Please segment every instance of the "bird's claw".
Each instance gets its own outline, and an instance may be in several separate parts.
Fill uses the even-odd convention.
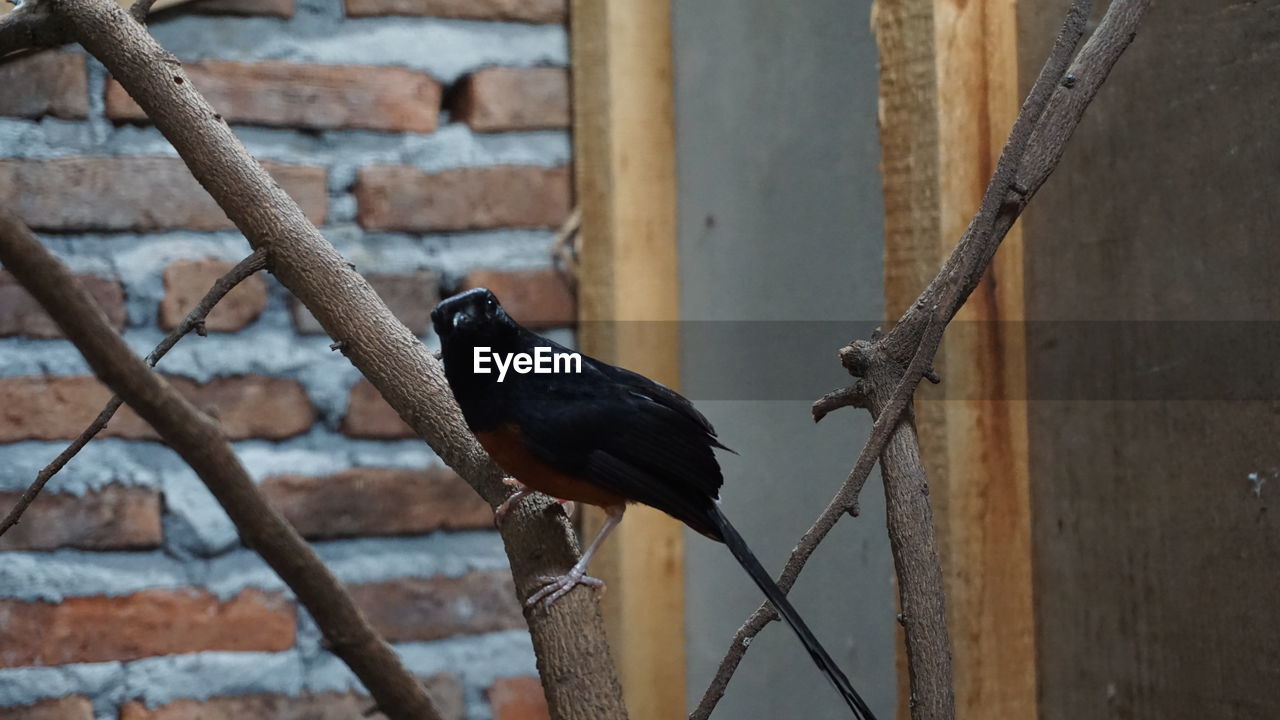
[[[548,607],[578,585],[583,585],[598,588],[604,588],[605,584],[602,580],[586,575],[584,571],[573,568],[568,574],[557,576],[539,576],[538,581],[543,583],[542,587],[529,597],[525,603],[526,607],[533,607],[544,601]]]
[[[494,526],[499,528],[503,520],[514,504],[533,492],[522,485],[513,485],[511,486],[519,488],[504,500],[494,512]]]
[[[505,477],[502,482],[515,490],[494,512],[494,525],[499,528],[506,515],[516,503],[525,497],[534,493],[532,489],[512,477]],[[562,506],[567,516],[571,517],[576,504],[571,500],[552,498]]]

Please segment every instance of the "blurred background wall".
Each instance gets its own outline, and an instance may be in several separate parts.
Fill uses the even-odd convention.
[[[415,333],[426,336],[430,306],[442,295],[475,283],[493,287],[517,316],[567,341],[575,311],[570,291],[551,267],[550,240],[570,210],[567,51],[564,2],[399,3],[379,0],[205,0],[156,14],[151,27],[246,144]],[[239,543],[231,524],[191,471],[126,411],[49,485],[18,526],[0,540],[0,718],[354,718],[370,705],[273,573]],[[249,471],[353,591],[357,601],[443,701],[447,718],[533,719],[545,714],[524,621],[513,597],[506,560],[486,506],[404,426],[281,287],[264,273],[234,292],[208,319],[209,337],[187,337],[159,366],[222,422]],[[248,246],[99,63],[74,50],[46,52],[0,67],[0,194],[87,283],[131,345],[144,355]],[[36,472],[93,418],[108,398],[75,351],[14,283],[0,274],[0,507],[6,511]]]

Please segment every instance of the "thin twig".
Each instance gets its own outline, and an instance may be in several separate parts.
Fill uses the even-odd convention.
[[[175,329],[166,336],[146,358],[148,365],[152,367],[183,337],[194,329],[200,334],[206,317],[216,304],[239,283],[265,267],[267,252],[261,249],[255,251],[217,280],[208,292]],[[0,536],[19,522],[22,515],[35,499],[50,479],[57,473],[104,428],[123,403],[119,395],[113,395],[101,412],[57,457],[41,470],[0,524]]]
[[[869,400],[864,389],[855,384],[828,393],[813,403],[811,407],[811,413],[815,423],[819,422],[829,413],[845,407],[854,407],[865,408],[869,407]]]
[[[124,399],[199,476],[234,523],[243,542],[258,553],[285,582],[322,631],[330,649],[349,666],[386,714],[394,720],[440,720],[439,715],[419,682],[410,674],[392,648],[378,636],[342,585],[277,509],[269,504],[240,461],[218,424],[201,412],[131,350],[65,266],[52,255],[26,227],[10,213],[0,210],[0,261],[47,312],[84,357],[98,378]]]
[[[907,356],[911,358],[879,415],[855,465],[839,492],[793,551],[778,583],[788,590],[814,550],[846,510],[857,508],[857,497],[869,473],[893,437],[922,377],[937,381],[931,366],[945,328],[972,292],[1014,221],[1060,160],[1065,144],[1106,76],[1132,40],[1150,0],[1113,0],[1102,22],[1072,63],[1071,57],[1084,32],[1090,0],[1074,0],[1049,57],[1019,113],[976,216],[938,274],[886,337],[857,342],[842,351],[842,360],[855,376],[880,375]],[[890,527],[912,531],[892,537],[902,607],[917,607],[916,597],[937,597],[933,613],[905,614],[914,716],[919,709],[930,716],[954,717],[949,653],[941,579],[922,471],[911,493],[924,499],[922,517],[914,517],[904,508],[897,507],[891,488],[897,468],[886,467],[884,475]],[[772,609],[762,605],[739,630],[691,720],[707,719],[753,638],[772,618]],[[897,546],[900,535],[910,537],[924,549],[926,571],[918,578],[904,568],[899,555],[908,549]],[[816,420],[843,400],[828,395],[814,405]],[[915,660],[931,653],[930,672],[938,675],[925,679]],[[879,391],[873,386],[858,391],[871,400],[873,413]]]
[[[47,483],[66,463],[83,449],[96,434],[103,429],[122,403],[118,396],[113,396],[101,412],[59,455],[39,472],[33,481],[25,490],[0,524],[0,537],[19,522],[22,515],[34,501]]]
[[[206,294],[178,325],[146,358],[146,362],[153,367],[184,336],[194,330],[200,335],[204,335],[204,324],[208,315],[217,304],[239,284],[257,272],[266,268],[268,252],[265,248],[259,248],[250,254],[217,280]]]

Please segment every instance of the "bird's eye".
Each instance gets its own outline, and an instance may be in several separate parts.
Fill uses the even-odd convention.
[[[492,297],[486,298],[486,308],[491,312],[495,310],[497,306],[496,301]]]

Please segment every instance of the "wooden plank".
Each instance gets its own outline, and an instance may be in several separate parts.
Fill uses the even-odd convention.
[[[1003,242],[989,270],[950,328],[944,349],[943,425],[946,455],[925,459],[947,468],[939,502],[955,672],[958,717],[1032,720],[1037,717],[1035,646],[1027,432],[1022,234],[1016,226]],[[1020,105],[1016,29],[1016,0],[935,0],[939,114],[941,254],[949,252],[974,215]]]
[[[1042,718],[1231,719],[1280,717],[1280,573],[1280,520],[1275,509],[1280,469],[1276,318],[1280,316],[1280,202],[1275,183],[1280,154],[1275,138],[1275,98],[1280,95],[1280,1],[1162,0],[1149,15],[1073,137],[1061,164],[1025,217],[1027,312],[1034,321],[1028,341],[1032,497]],[[1020,14],[1021,66],[1026,73],[1043,53],[1065,1],[1027,6]]]
[[[575,0],[571,5],[573,46],[575,178],[582,219],[582,249],[579,282],[580,320],[579,341],[585,352],[637,371],[671,386],[678,385],[678,293],[670,4],[665,0]],[[636,720],[664,720],[685,715],[684,610],[682,525],[659,512],[633,505],[621,526],[593,563],[593,573],[609,583],[603,608],[630,715]],[[592,512],[584,520],[584,534],[592,535],[599,526],[600,514]]]
[[[1024,340],[1019,321],[1023,318],[1022,243],[1017,229],[1005,241],[990,271],[950,329],[936,365],[944,378],[943,386],[921,388],[917,404],[917,423],[935,504],[947,589],[959,717],[1035,718],[1037,711],[1027,459]],[[882,132],[886,202],[886,308],[894,320],[931,279],[974,213],[1019,104],[1015,0],[904,0],[876,5],[882,57]],[[904,685],[899,717],[908,717]]]

